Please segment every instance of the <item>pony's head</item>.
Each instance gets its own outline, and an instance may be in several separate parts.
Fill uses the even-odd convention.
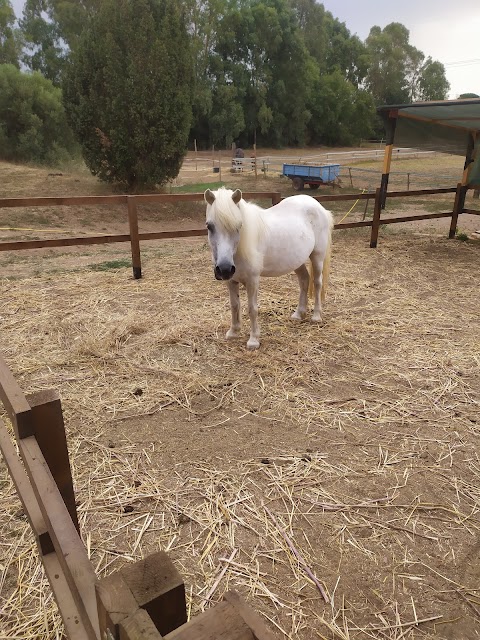
[[[214,273],[217,280],[230,280],[235,272],[235,265],[234,258],[240,239],[240,233],[243,221],[241,212],[238,206],[242,198],[241,190],[234,191],[222,188],[214,192],[208,189],[205,192],[204,197],[207,204],[206,215],[206,224],[208,231],[208,238],[211,249],[214,266]]]

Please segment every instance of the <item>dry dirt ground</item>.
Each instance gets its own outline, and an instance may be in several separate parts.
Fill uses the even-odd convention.
[[[479,244],[446,239],[443,229],[432,224],[421,228],[393,225],[381,230],[378,250],[368,249],[368,230],[335,232],[331,281],[322,325],[292,322],[289,317],[296,304],[297,286],[294,276],[262,281],[260,296],[262,347],[255,353],[246,352],[248,318],[241,341],[225,342],[229,313],[225,288],[214,280],[205,239],[177,240],[146,244],[142,251],[144,279],[132,280],[127,246],[1,254],[0,348],[25,393],[51,387],[59,389],[63,404],[83,537],[99,576],[161,548],[167,550],[184,577],[191,616],[218,600],[226,589],[236,587],[263,616],[279,638],[384,639],[441,638],[469,640],[480,637],[480,461],[478,453],[480,414]],[[0,572],[0,638],[59,638],[62,630],[12,483],[1,465]],[[92,209],[20,210],[6,212],[1,226],[81,232],[121,231],[123,210]],[[106,189],[77,174],[50,177],[39,170],[0,165],[1,176],[12,176],[6,195],[45,195],[100,192]],[[144,208],[143,228],[201,224],[203,207]],[[327,605],[284,539],[285,533],[330,596]],[[4,231],[4,237],[46,237],[46,231]],[[212,595],[208,594],[225,566],[227,570]],[[234,175],[231,183],[251,185]]]

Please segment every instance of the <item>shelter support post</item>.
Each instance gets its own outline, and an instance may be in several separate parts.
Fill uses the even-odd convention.
[[[386,127],[387,131],[382,172],[381,183],[381,193],[382,191],[381,208],[385,208],[391,163],[397,119],[397,112],[393,109],[389,115],[388,123]]]
[[[454,238],[456,233],[459,214],[463,212],[465,201],[467,187],[460,182],[457,186],[457,190],[455,195],[455,199],[454,203],[452,216],[449,233],[449,238]]]
[[[142,277],[141,268],[140,245],[139,239],[138,218],[137,208],[134,196],[128,196],[127,198],[128,214],[130,237],[132,259],[133,275],[134,279],[139,279]]]
[[[469,176],[474,162],[474,156],[475,140],[476,134],[473,132],[469,132],[467,146],[464,168],[461,181],[457,186],[457,190],[454,205],[451,223],[449,233],[449,238],[455,237],[458,221],[458,217],[464,210],[466,194],[468,189]]]
[[[383,192],[381,188],[377,188],[375,193],[374,210],[372,222],[371,235],[370,244],[370,248],[376,248],[377,244],[380,224]]]

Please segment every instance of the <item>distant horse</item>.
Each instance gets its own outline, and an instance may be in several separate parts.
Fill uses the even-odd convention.
[[[313,198],[306,195],[298,195],[287,198],[267,210],[243,200],[241,191],[222,188],[214,192],[208,189],[204,195],[207,204],[206,213],[206,223],[213,260],[215,279],[227,281],[230,297],[232,319],[231,326],[226,335],[227,340],[240,336],[240,316],[239,283],[244,284],[247,290],[251,330],[247,348],[251,350],[259,348],[259,336],[257,296],[260,276],[280,276],[295,271],[299,280],[300,294],[298,306],[291,318],[302,321],[307,314],[308,294],[314,287],[314,309],[311,321],[321,321],[321,304],[324,300],[327,286],[331,248],[332,215]],[[305,263],[309,258],[312,264],[313,276],[309,274]]]

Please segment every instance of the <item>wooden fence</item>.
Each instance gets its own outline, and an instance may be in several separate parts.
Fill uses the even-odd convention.
[[[235,591],[226,592],[222,602],[187,622],[185,590],[182,578],[165,552],[158,552],[138,562],[129,564],[99,581],[80,537],[61,403],[57,392],[49,389],[25,397],[0,355],[0,395],[13,427],[20,458],[5,425],[0,419],[0,448],[36,539],[39,554],[65,626],[66,635],[71,640],[203,640],[220,637],[226,640],[274,640],[273,634],[267,629],[259,615],[250,608]]]
[[[0,208],[60,206],[79,206],[126,204],[128,213],[129,234],[60,238],[50,239],[0,242],[0,251],[11,251],[82,245],[105,244],[130,241],[134,279],[141,278],[141,264],[140,241],[169,239],[174,238],[203,236],[207,234],[206,228],[140,233],[138,221],[138,205],[150,203],[173,203],[189,201],[204,201],[203,192],[192,194],[158,194],[66,197],[10,198],[0,198]],[[358,194],[318,195],[312,196],[321,203],[364,200],[367,206],[370,200],[374,201],[373,219],[353,222],[342,222],[335,224],[334,229],[371,227],[370,246],[374,249],[377,245],[380,225],[439,218],[451,218],[449,237],[454,237],[459,215],[465,213],[480,215],[480,211],[464,208],[465,196],[470,186],[459,184],[455,187],[387,192],[387,199],[395,198],[420,197],[437,194],[456,193],[452,211],[399,217],[382,217],[382,192],[380,188],[374,192]],[[242,195],[247,199],[270,199],[273,206],[283,199],[279,192],[246,192]]]

